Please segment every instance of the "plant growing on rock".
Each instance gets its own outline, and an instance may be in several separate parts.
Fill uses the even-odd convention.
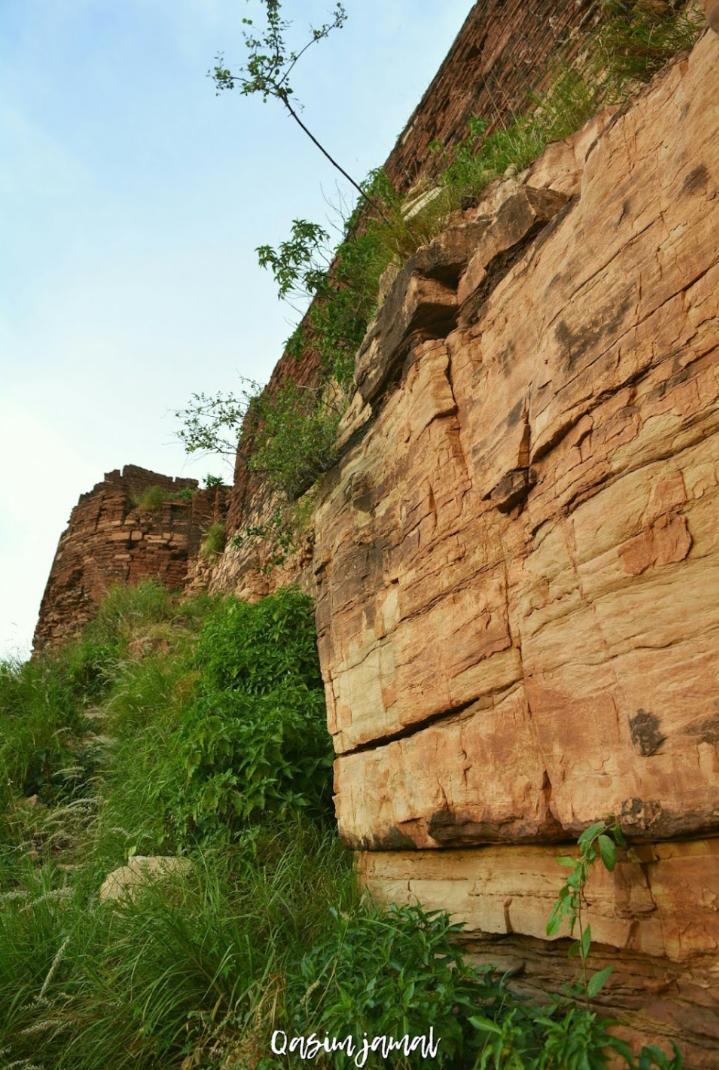
[[[205,533],[200,546],[200,553],[203,558],[210,559],[222,553],[225,547],[225,525],[223,521],[216,521],[210,525]]]
[[[591,926],[585,923],[583,913],[586,907],[585,889],[593,864],[599,860],[609,872],[614,871],[617,859],[617,847],[627,848],[626,840],[617,821],[599,821],[589,826],[580,836],[578,841],[579,857],[561,856],[558,862],[571,871],[560,889],[559,895],[546,926],[547,936],[553,936],[557,934],[564,920],[568,921],[571,936],[577,927],[579,935],[577,943],[572,946],[571,953],[579,954],[582,970],[582,988],[587,1000],[597,995],[610,976],[613,967],[608,967],[589,977],[587,967],[592,938]]]
[[[259,384],[245,378],[243,391],[239,394],[229,392],[219,392],[215,394],[193,393],[186,407],[174,413],[181,422],[178,435],[188,453],[214,453],[234,459],[241,430],[251,400],[259,390]]]
[[[225,65],[223,53],[217,54],[215,66],[209,73],[215,83],[218,93],[237,88],[246,96],[259,94],[265,103],[270,98],[279,100],[293,120],[339,173],[352,185],[363,200],[374,208],[378,207],[366,190],[348,173],[309,129],[298,113],[299,105],[289,78],[296,65],[312,46],[327,38],[332,32],[345,24],[347,16],[342,3],[336,2],[329,21],[311,29],[309,38],[297,52],[288,46],[285,35],[291,24],[283,19],[280,0],[264,0],[266,24],[258,36],[251,30],[246,30],[243,35],[247,53],[247,63],[235,73]],[[242,20],[248,28],[253,26],[253,19],[247,18]]]
[[[153,512],[159,510],[165,503],[169,495],[167,489],[157,485],[153,485],[133,496],[132,502],[135,507],[144,512]]]

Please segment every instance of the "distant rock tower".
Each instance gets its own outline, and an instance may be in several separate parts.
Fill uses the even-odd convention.
[[[203,532],[213,521],[224,517],[226,489],[222,487],[200,490],[195,479],[170,477],[128,464],[123,469],[110,472],[88,492],[81,496],[60,539],[43,597],[33,643],[35,651],[72,638],[92,616],[104,593],[113,585],[138,583],[153,578],[171,589],[181,589],[186,581],[189,563],[198,553]],[[143,495],[154,487],[161,488],[151,509],[141,507]]]

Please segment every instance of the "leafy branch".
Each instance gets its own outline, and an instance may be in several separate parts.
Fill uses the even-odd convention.
[[[200,452],[215,453],[234,459],[244,420],[259,390],[259,385],[251,380],[242,380],[246,384],[241,394],[219,392],[215,394],[193,393],[186,408],[176,411],[175,416],[182,421],[178,435],[188,453]]]
[[[582,972],[582,988],[587,1002],[598,994],[612,972],[612,966],[604,968],[589,978],[587,965],[592,939],[591,925],[584,923],[583,911],[587,906],[585,888],[593,865],[598,859],[610,873],[615,868],[617,859],[617,847],[626,848],[627,843],[618,822],[599,821],[592,824],[578,838],[579,857],[563,856],[558,859],[559,863],[571,871],[562,886],[547,923],[546,930],[548,936],[556,935],[565,919],[569,921],[570,935],[574,935],[575,926],[579,934],[577,942],[569,952],[580,956]]]
[[[382,208],[323,145],[298,114],[299,105],[289,78],[298,62],[312,46],[327,38],[334,30],[342,28],[348,18],[343,3],[337,2],[328,21],[316,27],[309,27],[309,38],[298,51],[289,48],[286,42],[286,33],[291,24],[282,18],[281,0],[263,0],[266,18],[265,31],[244,30],[243,37],[247,52],[247,63],[236,73],[226,66],[223,53],[217,53],[214,66],[208,73],[215,83],[217,93],[238,88],[244,96],[260,94],[264,102],[271,98],[279,100],[294,121],[331,164],[354,187],[361,199],[382,216]],[[243,18],[243,23],[250,28],[255,25],[251,18]]]

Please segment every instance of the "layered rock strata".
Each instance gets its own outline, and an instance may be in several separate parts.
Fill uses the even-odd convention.
[[[719,878],[714,836],[719,830],[719,551],[717,493],[719,470],[719,112],[715,90],[719,39],[710,33],[623,111],[606,111],[568,142],[552,146],[527,174],[495,184],[480,204],[414,257],[396,277],[358,355],[355,398],[342,428],[343,458],[325,482],[314,526],[320,650],[334,744],[337,816],[343,838],[365,852],[362,863],[370,887],[395,900],[416,894],[424,903],[452,908],[496,950],[496,940],[541,940],[550,901],[562,880],[551,844],[573,840],[589,823],[615,814],[635,843],[646,843],[650,861],[627,864],[597,885],[595,935],[608,955],[632,963],[637,986],[609,991],[616,1008],[634,1008],[637,1027],[648,1035],[682,1036],[698,1065],[716,1066]]]
[[[42,601],[33,646],[37,650],[73,637],[91,617],[105,592],[114,584],[135,584],[146,579],[155,579],[173,590],[185,587],[189,561],[197,557],[203,532],[213,520],[221,519],[226,510],[227,487],[200,491],[196,480],[170,477],[127,464],[123,469],[111,472],[89,492],[82,495],[59,542]],[[168,495],[158,508],[149,511],[134,504],[151,487],[159,487]],[[193,492],[191,497],[177,495],[184,490]]]
[[[482,0],[473,5],[448,54],[399,137],[383,168],[400,194],[428,185],[442,164],[443,154],[429,151],[431,143],[450,151],[469,134],[468,121],[478,114],[487,120],[489,130],[501,125],[524,107],[532,92],[540,90],[558,55],[567,60],[581,48],[586,29],[591,26],[600,8],[599,0],[574,0],[569,4],[555,0]],[[261,477],[247,466],[252,444],[249,435],[242,442],[237,455],[228,519],[229,533],[264,525],[274,509],[271,495]],[[266,577],[262,548],[254,545],[225,559],[216,585],[224,589],[234,588],[242,595],[256,596],[266,592],[273,583]],[[289,379],[303,385],[316,384],[319,373],[319,357],[309,345],[298,360],[294,354],[285,354],[278,363],[266,390],[272,395]]]

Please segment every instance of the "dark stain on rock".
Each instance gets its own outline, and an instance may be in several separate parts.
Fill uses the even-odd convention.
[[[617,219],[615,226],[619,226],[623,221],[630,211],[632,206],[631,199],[628,198],[623,201],[620,213]]]
[[[417,845],[414,840],[396,826],[393,826],[371,844],[371,849],[380,850],[392,850],[417,849]]]
[[[558,341],[565,351],[568,368],[573,368],[581,356],[603,339],[610,338],[617,330],[623,321],[632,304],[629,294],[618,307],[610,306],[606,308],[587,326],[574,331],[562,320],[555,329],[555,335]]]
[[[506,473],[500,481],[488,494],[484,496],[484,500],[491,500],[492,504],[502,513],[508,512],[516,506],[524,502],[537,481],[536,473],[531,467],[522,466],[513,469]]]
[[[538,222],[528,231],[524,237],[513,246],[495,256],[487,266],[485,278],[478,288],[467,298],[461,308],[459,318],[460,325],[464,326],[477,322],[481,317],[483,308],[492,292],[515,265],[522,259],[541,231],[545,226],[545,222]]]
[[[707,186],[709,179],[708,171],[704,164],[700,164],[689,172],[685,177],[682,185],[681,192],[687,195],[692,195],[702,192]]]
[[[703,720],[698,724],[689,730],[691,735],[698,737],[699,741],[706,742],[714,745],[719,744],[719,715],[717,715]]]
[[[515,404],[507,415],[506,422],[507,427],[510,428],[518,423],[522,417],[525,405],[523,398]]]
[[[428,826],[428,833],[437,843],[444,847],[456,847],[489,843],[501,843],[510,841],[516,843],[548,842],[557,838],[558,827],[551,817],[544,823],[511,818],[504,821],[499,820],[478,821],[466,815],[445,808],[436,811],[432,814]]]
[[[659,728],[660,724],[659,718],[651,712],[639,709],[635,715],[629,718],[630,731],[633,744],[638,753],[646,757],[653,755],[658,751],[667,737],[661,733]]]
[[[645,800],[638,797],[622,800],[620,814],[620,818],[624,819],[633,831],[649,830],[655,825],[662,815],[662,808],[658,802],[651,800]]]

